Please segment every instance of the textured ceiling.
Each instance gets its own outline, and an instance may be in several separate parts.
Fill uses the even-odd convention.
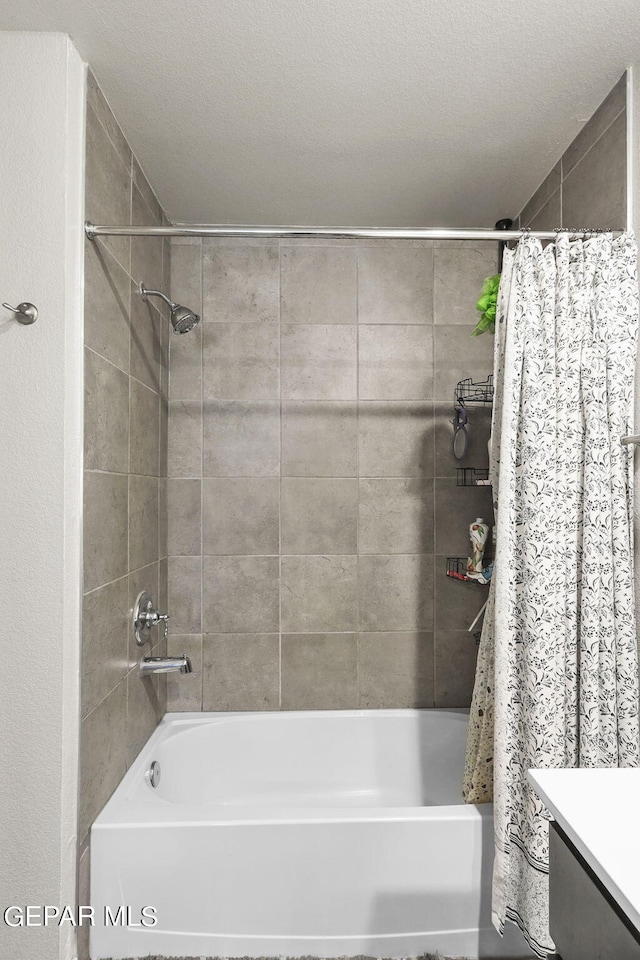
[[[515,214],[628,65],[640,56],[640,2],[634,0],[296,0],[99,0],[0,0],[0,30],[57,30],[69,33],[95,74],[169,216],[175,221],[384,226],[490,226],[500,217]]]

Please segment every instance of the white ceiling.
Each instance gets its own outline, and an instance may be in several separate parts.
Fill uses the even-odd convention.
[[[634,0],[179,0],[0,0],[0,29],[68,31],[93,70],[170,218],[174,221],[383,226],[491,226],[496,219],[516,213],[631,61],[640,58],[640,2]]]

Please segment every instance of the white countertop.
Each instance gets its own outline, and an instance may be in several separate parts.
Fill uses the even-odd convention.
[[[619,769],[541,769],[529,771],[528,777],[551,814],[634,925],[640,932],[640,769],[635,768]]]

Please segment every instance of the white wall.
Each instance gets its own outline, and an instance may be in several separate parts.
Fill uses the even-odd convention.
[[[34,301],[40,313],[34,326],[20,326],[0,307],[0,649],[2,656],[0,699],[0,882],[2,909],[9,904],[73,904],[75,895],[75,868],[79,683],[82,420],[82,252],[85,67],[67,36],[56,34],[0,33],[0,302]],[[8,929],[0,918],[0,959],[7,960],[46,960],[73,956],[73,937],[56,929]]]

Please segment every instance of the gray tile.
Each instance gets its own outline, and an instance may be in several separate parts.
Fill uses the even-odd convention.
[[[202,404],[198,401],[170,401],[169,406],[168,431],[167,472],[169,477],[198,478],[202,476]]]
[[[171,291],[171,263],[172,251],[171,238],[165,237],[163,239],[163,290]],[[163,213],[163,225],[169,225],[169,220]],[[196,312],[201,313],[201,311]]]
[[[161,387],[160,368],[162,352],[161,324],[166,322],[150,300],[143,302],[136,285],[132,283],[131,292],[131,316],[130,371],[131,375],[159,393]]]
[[[357,407],[355,403],[299,401],[282,403],[282,476],[353,477],[357,475]]]
[[[434,322],[441,325],[462,324],[475,324],[480,316],[476,309],[476,304],[479,299],[484,279],[497,273],[497,253],[495,244],[484,242],[476,246],[469,243],[460,248],[443,243],[434,247]]]
[[[164,319],[160,324],[160,387],[159,392],[162,398],[168,399],[169,393],[169,366],[170,338],[176,338],[168,321]]]
[[[167,674],[167,710],[171,712],[179,712],[198,711],[202,710],[203,664],[203,648],[202,635],[172,635],[169,639],[167,651],[167,656],[180,656],[185,654],[190,658],[193,672],[187,675],[177,674]]]
[[[92,109],[88,108],[86,112],[85,218],[94,223],[129,225],[131,214],[131,173],[130,160],[126,164],[122,159],[120,148],[116,148]],[[130,267],[130,241],[128,237],[107,237],[103,242],[127,271]]]
[[[169,392],[171,399],[197,400],[201,398],[202,382],[202,323],[186,335],[170,337],[170,369]],[[201,242],[197,240],[189,243],[179,243],[174,240],[171,244],[171,298],[202,315],[201,252]]]
[[[157,393],[135,380],[130,380],[130,473],[158,476],[160,467],[159,446],[160,412],[160,399]]]
[[[358,506],[358,484],[356,479],[296,478],[284,478],[281,487],[281,499],[282,553],[287,554],[355,554],[357,550]]]
[[[393,709],[406,708],[428,708],[434,706],[434,649],[433,632],[415,632],[411,633],[362,633],[358,639],[358,663],[359,707],[364,709],[377,708]]]
[[[553,195],[560,189],[562,172],[562,165],[560,160],[550,172],[545,179],[522,209],[519,218],[519,222],[522,227],[530,226],[531,221],[536,215],[548,202]],[[560,219],[554,225],[555,228],[560,225]]]
[[[159,556],[159,537],[158,533],[159,515],[158,478],[152,477],[130,475],[129,480],[129,569],[134,570],[157,560]]]
[[[201,554],[202,522],[201,497],[202,493],[200,480],[183,479],[169,479],[167,483],[168,545],[168,553],[173,556],[195,556]]]
[[[168,557],[168,612],[170,616],[170,631],[174,634],[200,634],[202,630],[202,557]]]
[[[438,630],[435,649],[435,696],[436,708],[462,708],[470,706],[473,692],[477,654],[477,647],[472,635],[465,631]]]
[[[277,244],[269,245],[219,244],[203,241],[203,320],[208,321],[240,322],[245,321],[277,322],[279,318],[279,253]]]
[[[185,335],[171,335],[169,343],[169,396],[171,400],[200,400],[202,395],[202,341],[203,325],[200,324]]]
[[[377,478],[359,480],[359,554],[397,554],[428,553],[433,551],[434,539],[434,492],[433,481],[416,478],[404,479]]]
[[[608,95],[574,139],[565,152],[562,159],[563,173],[565,177],[582,158],[585,154],[604,133],[611,124],[626,107],[626,71]]]
[[[359,398],[366,400],[417,400],[431,397],[433,389],[433,337],[431,328],[426,326],[396,325],[361,325],[359,332]]]
[[[131,285],[128,275],[100,241],[85,240],[85,270],[84,293],[84,333],[86,345],[113,363],[125,372],[129,372],[130,330],[129,320]]]
[[[163,224],[163,212],[160,204],[154,192],[137,159],[134,154],[132,165],[132,174],[134,183],[138,190],[148,209],[154,224]]]
[[[127,676],[126,680],[127,688],[127,714],[126,747],[127,762],[129,766],[133,763],[140,751],[145,745],[162,716],[162,707],[160,693],[161,684],[159,676],[153,677],[141,677],[137,665]]]
[[[83,547],[84,587],[85,592],[124,576],[127,572],[128,516],[128,481],[125,475],[84,471]]]
[[[153,562],[130,573],[128,579],[128,627],[127,631],[128,645],[128,672],[146,656],[150,656],[153,648],[162,637],[162,631],[157,627],[151,629],[146,636],[144,645],[138,644],[130,624],[137,599],[142,592],[149,593],[156,609],[163,613],[168,613],[167,609],[160,596],[159,589],[159,562]]]
[[[89,69],[87,79],[87,106],[94,114],[93,120],[98,119],[127,170],[131,168],[132,156],[131,149],[92,72]]]
[[[356,247],[358,242],[357,240],[349,238],[342,238],[336,239],[327,237],[313,236],[298,236],[294,237],[286,237],[280,238],[279,243],[281,254],[288,248],[301,246],[308,247]]]
[[[469,406],[467,430],[468,440],[467,453],[461,461],[456,460],[453,455],[453,401],[439,401],[434,404],[435,436],[435,476],[455,478],[458,467],[474,468],[487,471],[489,465],[488,444],[491,433],[492,408],[479,405]]]
[[[325,324],[334,323],[343,324],[356,322],[357,283],[356,278],[356,247],[330,246],[293,246],[281,248],[281,321],[287,323],[316,323]]]
[[[168,612],[168,559],[164,557],[160,559],[158,566],[159,570],[158,601],[159,609],[163,612]]]
[[[281,374],[282,398],[286,400],[354,400],[357,395],[357,339],[355,326],[335,324],[283,324],[281,328]]]
[[[247,400],[278,400],[280,393],[279,374],[279,330],[277,325],[258,323],[206,323],[203,329],[203,395],[205,399]]]
[[[168,473],[168,430],[169,404],[166,398],[161,397],[159,414],[160,418],[159,452],[160,468],[160,475],[166,477]]]
[[[440,400],[453,400],[454,390],[458,381],[470,377],[475,381],[484,381],[493,371],[493,359],[494,337],[490,334],[471,336],[475,325],[453,325],[449,327],[441,326],[434,327],[434,398]]]
[[[127,578],[123,578],[83,596],[82,632],[81,711],[83,718],[94,709],[98,704],[126,675],[128,667],[127,649],[129,628]]]
[[[112,794],[126,771],[126,756],[125,745],[127,704],[125,679],[80,723],[80,755],[79,764],[80,776],[78,830],[79,836],[85,836],[96,817]]]
[[[127,375],[103,358],[85,348],[84,355],[84,447],[85,469],[95,469],[123,473],[127,473],[129,461],[129,379]]]
[[[91,903],[90,884],[90,849],[87,845],[79,856],[78,863],[78,886],[77,901],[79,905],[86,905]],[[90,927],[85,924],[81,924],[77,929],[77,960],[90,960],[89,953],[89,933]]]
[[[167,674],[155,674],[152,685],[155,697],[156,715],[159,721],[167,711]],[[152,649],[151,655],[155,657],[167,655],[167,643],[166,638],[162,637]]]
[[[326,634],[290,634],[282,636],[282,708],[295,710],[322,709],[357,709],[357,643],[355,633]]]
[[[469,525],[477,518],[482,518],[491,526],[493,525],[492,490],[488,486],[474,487],[457,486],[455,479],[439,478],[435,482],[435,552],[452,556],[466,556],[470,550]]]
[[[279,483],[277,478],[219,478],[203,480],[203,553],[210,555],[271,555],[279,553]]]
[[[171,253],[170,276],[171,296],[175,301],[188,306],[200,315],[202,311],[202,244],[199,238],[175,238],[170,241]]]
[[[446,576],[446,555],[435,555],[435,614],[436,634],[437,638],[442,631],[467,631],[469,627],[487,599],[488,595],[488,587],[477,583],[460,581]]]
[[[358,562],[359,598],[359,628],[366,632],[405,631],[409,630],[428,631],[433,630],[433,556],[395,555],[391,556],[360,556]]]
[[[159,503],[158,532],[158,554],[159,558],[165,558],[168,553],[168,518],[167,495],[167,481],[165,477],[160,477],[158,483],[158,499]]]
[[[136,284],[143,284],[148,290],[159,290],[168,295],[169,291],[163,289],[163,239],[159,237],[132,237],[131,242],[131,275]],[[161,214],[158,210],[154,217],[138,188],[135,184],[132,189],[132,224],[143,226],[147,225],[158,226],[162,224]],[[161,298],[153,298],[153,303],[159,311],[168,317],[168,310]]]
[[[283,632],[343,632],[355,630],[357,618],[357,558],[353,556],[282,556],[281,622]]]
[[[394,247],[387,243],[374,247],[358,247],[358,309],[360,323],[374,323],[423,324],[432,322],[433,266],[433,251],[431,247],[410,246]]]
[[[207,401],[204,406],[204,475],[208,477],[225,476],[275,476],[279,475],[280,455],[280,410],[278,402],[241,402]]]
[[[277,557],[267,557],[229,556],[221,557],[205,556],[203,560],[203,633],[248,633],[277,631],[279,626],[279,561]]]
[[[560,226],[562,221],[561,208],[561,191],[557,190],[531,219],[527,225],[531,230],[550,231],[554,231]]]
[[[203,711],[269,710],[278,709],[279,703],[280,662],[280,646],[278,634],[215,634],[204,637],[203,690]]]
[[[597,228],[626,229],[626,113],[622,113],[611,125],[603,135],[564,179],[562,196],[563,210],[563,226],[573,227],[586,226]]]
[[[359,472],[361,477],[433,477],[434,459],[434,434],[433,403],[390,402],[386,403],[360,402],[359,407]]]

